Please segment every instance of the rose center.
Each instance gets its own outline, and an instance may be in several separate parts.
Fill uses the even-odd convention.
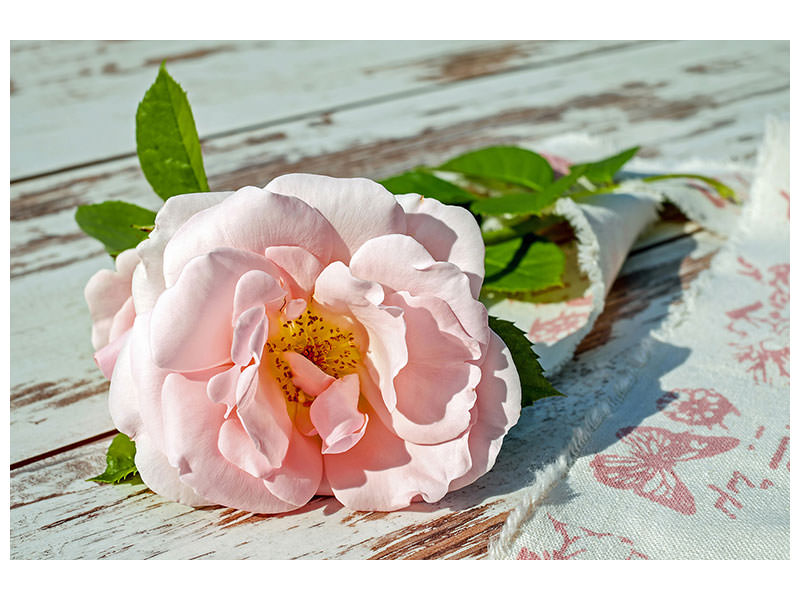
[[[284,356],[284,352],[293,351],[303,356],[313,363],[323,372],[337,379],[356,371],[361,358],[354,335],[346,328],[323,316],[319,311],[309,307],[297,319],[287,320],[281,318],[275,323],[270,324],[271,334],[266,342],[263,363],[270,368],[281,387],[288,402],[298,402],[308,406],[313,399],[296,387],[292,380],[292,371]]]

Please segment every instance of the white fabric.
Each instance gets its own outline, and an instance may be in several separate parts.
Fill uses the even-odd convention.
[[[645,338],[637,352],[610,370],[611,378],[595,377],[582,388],[596,403],[583,425],[575,429],[569,447],[550,465],[538,471],[498,538],[490,545],[489,558],[550,559],[734,559],[789,558],[789,209],[788,124],[770,121],[751,196],[731,238],[671,314],[659,332]],[[723,227],[737,221],[723,216],[713,217],[714,208],[694,205],[695,219],[711,218]]]
[[[536,351],[548,376],[552,377],[569,361],[579,343],[590,331],[605,305],[605,298],[637,237],[657,218],[657,208],[667,198],[691,219],[711,231],[723,234],[731,233],[740,213],[740,208],[720,198],[708,187],[694,180],[682,179],[643,183],[636,179],[629,179],[612,194],[599,196],[577,203],[568,198],[559,199],[555,212],[570,222],[578,243],[567,246],[568,257],[564,287],[538,294],[530,301],[489,293],[482,297],[491,315],[513,321],[536,345]],[[635,159],[624,168],[632,173],[697,173],[718,178],[737,192],[738,197],[746,197],[749,169],[737,164],[718,164],[696,161],[673,164],[656,164],[651,161]],[[569,158],[573,162],[589,161],[613,153],[614,149],[606,147],[598,139],[577,135],[568,135],[537,143],[536,149]]]

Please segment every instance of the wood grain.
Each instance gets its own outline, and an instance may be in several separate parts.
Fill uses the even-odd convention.
[[[283,122],[352,105],[362,105],[384,99],[419,93],[450,81],[475,78],[512,69],[553,63],[607,48],[625,48],[636,43],[599,41],[570,43],[458,41],[377,42],[305,42],[283,41],[226,42],[207,41],[107,42],[62,41],[53,43],[13,42],[11,49],[11,138],[12,144],[11,177],[15,179],[135,153],[133,118],[139,100],[154,79],[160,62],[166,60],[171,73],[189,93],[200,136],[205,139],[267,123]]]

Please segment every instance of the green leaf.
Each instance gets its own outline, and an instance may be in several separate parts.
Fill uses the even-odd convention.
[[[615,174],[639,151],[640,147],[636,146],[625,150],[617,154],[599,161],[578,165],[574,165],[570,171],[573,171],[580,166],[586,167],[585,176],[591,183],[602,184],[612,182]]]
[[[146,178],[158,195],[165,200],[174,195],[196,192],[205,192],[209,190],[203,163],[200,143],[189,103],[185,93],[178,83],[170,76],[162,62],[156,80],[146,93],[138,108],[136,115],[136,131],[137,151],[141,167]]]
[[[509,292],[536,291],[562,285],[562,276],[565,265],[565,256],[557,244],[527,235],[523,237],[492,245],[486,247],[484,289],[490,291]]]
[[[685,174],[667,174],[644,177],[641,181],[648,182],[671,179],[681,179],[685,178],[692,179],[696,179],[703,182],[713,188],[722,198],[726,198],[735,203],[739,203],[735,193],[732,189],[716,179],[701,175],[683,173]]]
[[[112,441],[108,449],[106,457],[106,470],[101,474],[86,481],[115,484],[139,484],[143,483],[134,462],[136,450],[135,445],[125,434],[119,433]]]
[[[379,182],[393,194],[418,193],[425,197],[433,198],[445,204],[462,204],[471,202],[477,199],[475,195],[451,183],[423,170],[413,170],[385,179]]]
[[[522,394],[522,407],[530,406],[536,401],[542,398],[565,395],[553,387],[543,374],[543,370],[538,360],[538,355],[533,351],[532,344],[525,336],[524,332],[509,321],[490,316],[489,325],[494,332],[502,338],[509,350],[520,378]]]
[[[101,203],[81,206],[76,210],[75,219],[80,228],[87,234],[102,242],[112,258],[124,250],[134,247],[148,236],[148,230],[154,223],[156,213],[147,209],[131,204],[119,201],[108,201]]]
[[[517,184],[537,191],[541,190],[553,180],[553,172],[552,168],[545,158],[534,152],[521,148],[509,146],[494,146],[466,153],[446,162],[437,169],[459,173],[469,176],[492,179]]]
[[[565,196],[570,188],[575,184],[577,180],[585,171],[587,167],[583,165],[572,168],[569,174],[551,183],[539,192],[527,194],[511,194],[494,198],[482,199],[473,203],[470,208],[472,212],[483,215],[500,215],[509,214],[514,215],[541,214],[543,210],[551,206],[561,197]]]

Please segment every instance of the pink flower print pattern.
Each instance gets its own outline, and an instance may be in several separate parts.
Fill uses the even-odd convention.
[[[641,426],[636,428],[628,427],[618,430],[617,436],[630,452],[624,455],[610,454],[597,454],[590,464],[597,482],[613,488],[632,491],[639,496],[685,515],[693,515],[696,511],[694,497],[675,472],[678,463],[709,457],[731,450],[739,444],[739,440],[731,437],[712,437],[695,435],[689,432],[675,433],[665,429],[654,427]]]
[[[528,332],[529,339],[534,342],[552,344],[570,335],[587,323],[592,307],[592,297],[581,297],[568,301],[566,307],[555,317],[542,319],[537,317],[533,322]]]
[[[769,292],[769,296],[725,313],[729,321],[725,328],[738,336],[742,340],[728,343],[734,350],[734,359],[750,373],[756,383],[773,383],[776,379],[789,378],[789,317],[788,313],[789,299],[789,264],[783,263],[773,265],[762,271],[742,257],[737,259],[743,268],[739,273],[756,281],[765,286]]]
[[[726,416],[732,413],[740,417],[739,411],[721,394],[712,389],[702,388],[678,388],[667,392],[656,401],[657,408],[673,421],[685,423],[692,426],[703,426],[711,429],[715,424],[727,430],[724,420]]]
[[[584,558],[605,559],[622,559],[626,560],[641,559],[648,559],[648,556],[635,549],[632,540],[610,533],[599,533],[584,527],[569,525],[556,519],[552,515],[547,514],[554,529],[562,538],[562,542],[559,548],[537,552],[524,547],[518,552],[517,560],[570,560],[581,554],[586,553]]]

